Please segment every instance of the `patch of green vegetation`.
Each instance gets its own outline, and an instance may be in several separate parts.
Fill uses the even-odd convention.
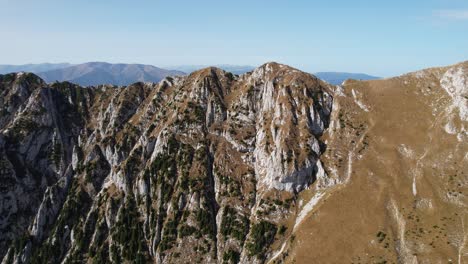
[[[249,256],[251,257],[255,256],[260,259],[263,259],[267,250],[273,241],[277,231],[277,227],[273,224],[269,222],[265,221],[260,221],[262,222],[257,223],[252,226],[251,233],[250,237],[246,245],[246,248]]]
[[[377,236],[379,243],[382,243],[385,239],[387,235],[383,232],[381,231],[379,231],[376,236]]]
[[[214,229],[213,218],[209,210],[201,209],[197,211],[196,218],[199,225],[201,234],[209,235],[214,236]]]
[[[60,240],[52,239],[55,237],[61,237],[66,233],[68,228],[72,227],[76,227],[75,230],[79,230],[78,226],[84,214],[88,209],[91,202],[90,197],[78,186],[76,179],[72,184],[72,185],[68,193],[67,199],[64,204],[54,225],[50,233],[49,239],[34,247],[30,259],[31,263],[56,263],[63,258],[63,246]],[[77,242],[81,249],[86,250],[87,243],[89,243],[83,235],[78,232],[77,235]]]
[[[80,170],[84,170],[85,172],[85,181],[88,183],[92,183],[93,177],[93,172],[96,168],[97,166],[96,162],[90,162],[80,167]]]
[[[284,233],[285,233],[287,229],[286,226],[283,225],[282,224],[278,230],[278,234],[280,235],[284,235]]]
[[[201,105],[193,103],[194,102],[188,102],[187,107],[188,110],[194,114],[195,118],[195,120],[200,121],[204,120],[205,118],[205,111],[203,107]]]
[[[148,130],[146,132],[146,136],[149,136],[156,127],[156,125],[155,124],[151,124],[148,128]]]
[[[95,264],[102,264],[107,263],[109,262],[108,257],[108,246],[106,243],[105,246],[99,248],[97,252],[90,252],[90,256],[92,256],[92,263]],[[140,261],[139,263],[141,263]]]
[[[112,244],[110,248],[110,254],[111,260],[112,260],[116,263],[122,263],[122,260],[120,256],[118,246],[114,244]]]
[[[145,241],[145,237],[143,231],[142,224],[139,219],[139,215],[133,195],[129,194],[125,204],[122,207],[118,218],[114,228],[113,229],[114,233],[113,236],[116,242],[122,245],[122,257],[130,261],[138,261],[140,264],[147,260],[148,250]]]
[[[129,123],[126,123],[124,128],[125,132],[123,135],[124,136],[119,145],[118,144],[118,149],[126,153],[129,153],[135,144],[139,137],[140,133],[140,132],[137,127]]]
[[[0,75],[0,81],[3,82],[10,83],[14,81],[16,76],[16,74],[14,73],[9,73],[11,74]]]
[[[224,238],[232,237],[243,243],[248,232],[249,222],[248,218],[237,214],[235,209],[228,206],[227,205],[223,212],[222,219],[221,228],[220,226],[220,231]]]
[[[64,82],[55,82],[51,84],[51,87],[55,89],[63,91],[67,90],[68,92],[68,89],[74,86],[74,84],[67,81],[62,81]]]
[[[184,225],[179,228],[179,235],[182,237],[190,236],[194,234],[197,230],[195,227],[188,225]]]
[[[0,110],[0,118],[8,115],[9,113],[7,109],[8,108],[3,108],[1,109]]]
[[[99,256],[101,255],[103,251],[108,252],[108,247],[107,243],[106,238],[108,234],[108,230],[107,225],[104,219],[101,218],[94,233],[95,233],[94,239],[92,245],[90,246],[89,253],[92,256],[96,256],[102,259],[103,258]],[[105,255],[108,256],[107,252]]]
[[[223,196],[234,197],[239,197],[241,194],[241,187],[239,182],[231,177],[222,175],[218,172],[215,174],[219,175],[219,179],[221,184],[225,186],[226,191],[224,193],[223,191]]]
[[[159,245],[159,249],[162,251],[168,250],[174,246],[177,238],[177,222],[173,219],[169,219],[165,225],[163,231],[163,236],[161,241]]]
[[[239,262],[240,260],[240,254],[239,252],[235,250],[230,249],[225,252],[224,251],[223,258],[223,263],[230,264],[235,264]]]
[[[223,75],[231,81],[234,80],[234,76],[231,72],[227,72]]]
[[[250,97],[252,97],[254,95],[255,91],[255,87],[252,85],[250,86],[249,87],[247,91],[247,95]]]
[[[14,254],[16,254],[22,251],[28,242],[31,241],[32,237],[30,236],[28,232],[25,233],[17,238],[13,241],[13,248]]]
[[[125,164],[125,169],[127,173],[127,175],[130,175],[130,177],[135,176],[140,172],[139,165],[140,163],[141,165],[140,158],[141,156],[143,151],[141,146],[138,147],[138,148],[133,151],[127,160]]]
[[[13,142],[18,142],[25,138],[28,135],[36,131],[40,128],[39,124],[32,120],[31,118],[27,117],[21,117],[17,119],[17,120],[14,124],[14,125],[9,132],[9,136]]]

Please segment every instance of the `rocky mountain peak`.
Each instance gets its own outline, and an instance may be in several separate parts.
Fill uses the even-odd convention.
[[[167,77],[158,83],[140,82],[125,86],[100,85],[86,88],[67,82],[45,83],[36,76],[22,73],[0,76],[0,227],[0,253],[3,263],[147,262],[166,263],[184,262],[229,263],[299,262],[310,257],[311,247],[325,253],[317,256],[322,262],[365,261],[392,259],[407,262],[416,258],[425,261],[437,254],[426,249],[436,245],[441,248],[440,259],[453,252],[464,231],[462,216],[453,214],[466,207],[464,183],[466,179],[466,63],[449,67],[432,69],[383,80],[345,82],[342,86],[332,86],[294,68],[276,63],[268,63],[239,76],[211,66],[186,76]],[[446,241],[439,242],[442,230],[436,232],[434,226],[442,226],[448,218],[452,229],[446,228]],[[336,251],[336,240],[349,245]],[[335,232],[337,227],[343,227],[343,232]]]
[[[17,73],[11,73],[3,75],[0,75],[0,82],[4,85],[11,85],[13,84],[17,86],[23,86],[32,89],[34,89],[40,86],[45,84],[43,80],[39,77],[36,75],[32,73],[23,72],[19,72]]]
[[[291,208],[292,197],[318,180],[323,184],[329,181],[319,160],[324,145],[320,138],[329,123],[332,101],[328,86],[310,75],[280,64],[268,63],[249,73],[240,76],[212,67],[203,69],[184,77],[167,77],[157,84],[139,82],[125,87],[101,86],[84,88],[67,82],[48,85],[36,77],[21,83],[27,94],[12,88],[21,76],[11,75],[12,82],[2,82],[2,92],[10,94],[2,104],[15,106],[18,114],[8,110],[2,118],[0,146],[3,181],[12,183],[4,186],[3,198],[9,197],[10,204],[3,209],[1,245],[7,245],[18,233],[24,238],[18,246],[9,248],[3,261],[19,262],[33,260],[73,261],[85,258],[87,252],[112,252],[110,260],[116,262],[135,257],[173,263],[178,256],[202,258],[210,262],[232,257],[255,262],[265,258],[266,250],[276,229],[276,225]],[[287,206],[270,206],[271,197],[288,197]],[[201,241],[204,246],[197,249],[185,246],[194,241]],[[266,242],[260,249],[254,245],[259,238]],[[130,222],[136,224],[130,232],[125,228]],[[12,221],[24,223],[12,229]],[[31,196],[21,196],[26,192],[34,192]],[[61,254],[49,255],[59,249]],[[15,101],[20,93],[23,99]],[[268,225],[269,231],[260,231]]]
[[[320,80],[315,76],[311,74],[304,72],[294,68],[287,65],[281,64],[274,62],[269,62],[255,69],[251,74],[251,78],[255,81],[270,81],[277,85],[296,87],[306,86],[309,87],[320,87],[319,91],[320,90],[325,90],[328,92],[332,91],[332,86]]]
[[[275,62],[268,62],[254,69],[252,75],[258,78],[258,77],[263,78],[272,78],[280,76],[285,74],[291,74],[295,73],[297,74],[302,73],[302,72],[294,68],[287,65],[282,64]]]

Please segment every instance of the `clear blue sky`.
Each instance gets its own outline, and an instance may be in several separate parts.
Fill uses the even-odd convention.
[[[325,1],[275,0],[216,0],[159,1],[85,0],[0,0],[0,64],[17,64],[51,62],[65,62],[78,63],[90,61],[100,61],[151,64],[161,66],[188,64],[225,64],[258,65],[268,61],[276,61],[292,65],[306,71],[338,71],[361,72],[382,76],[389,76],[426,67],[451,64],[468,59],[468,0],[394,0],[390,1],[364,0],[329,0]]]

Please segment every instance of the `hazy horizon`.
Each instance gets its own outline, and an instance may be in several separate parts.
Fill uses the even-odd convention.
[[[408,2],[400,0],[384,3],[366,0],[356,1],[333,0],[326,3],[312,1],[236,1],[235,5],[217,1],[143,1],[129,3],[125,1],[82,1],[73,3],[55,0],[38,1],[26,0],[22,1],[0,0],[0,33],[5,41],[0,43],[1,64],[71,63],[76,64],[92,61],[147,64],[166,68],[181,65],[246,65],[257,66],[270,61],[284,63],[308,72],[354,72],[386,77],[433,66],[451,65],[468,59],[468,34],[462,34],[468,31],[468,2],[459,0],[444,1],[438,0]]]
[[[16,64],[0,64],[0,67],[5,66],[10,66],[15,68],[19,68],[31,66],[52,65],[56,65],[61,67],[53,67],[52,70],[62,69],[79,65],[83,65],[93,63],[105,63],[113,65],[123,64],[121,65],[139,65],[155,67],[168,70],[180,71],[184,73],[189,74],[194,71],[200,69],[207,67],[232,68],[241,70],[246,72],[254,69],[262,65],[244,65],[224,64],[202,65],[193,65],[189,64],[185,65],[184,64],[178,65],[163,66],[147,64],[133,63],[129,63],[121,62],[111,63],[103,61],[90,61],[88,62],[78,63],[74,64],[66,62],[50,63],[51,62],[38,63]],[[368,73],[360,72],[345,72],[337,70],[335,71],[321,71],[309,72],[312,74],[318,73],[357,74],[362,74],[366,75]],[[35,73],[46,72],[51,71],[51,68],[46,70],[36,70],[31,72]],[[4,74],[8,72],[1,72],[0,70],[0,74]],[[18,71],[27,71],[29,69],[23,70],[22,69]],[[382,77],[380,76],[368,76],[373,77]],[[264,64],[269,62],[265,62]]]

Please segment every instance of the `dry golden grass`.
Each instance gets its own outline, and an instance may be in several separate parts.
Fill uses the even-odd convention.
[[[344,87],[346,97],[335,96],[336,103],[346,125],[333,127],[325,137],[328,142],[328,148],[323,160],[329,171],[336,169],[340,178],[346,181],[349,158],[351,157],[351,171],[349,180],[339,186],[309,214],[296,233],[296,239],[288,254],[287,262],[294,263],[468,263],[468,222],[467,197],[468,167],[466,156],[468,149],[467,142],[457,140],[456,136],[444,132],[444,126],[454,114],[447,111],[451,99],[439,85],[439,78],[446,68],[426,70],[423,79],[412,74],[390,79],[364,82],[348,81]],[[369,112],[362,110],[353,99],[352,90],[358,95],[360,101],[368,108]],[[306,201],[311,194],[304,193],[303,197]]]

